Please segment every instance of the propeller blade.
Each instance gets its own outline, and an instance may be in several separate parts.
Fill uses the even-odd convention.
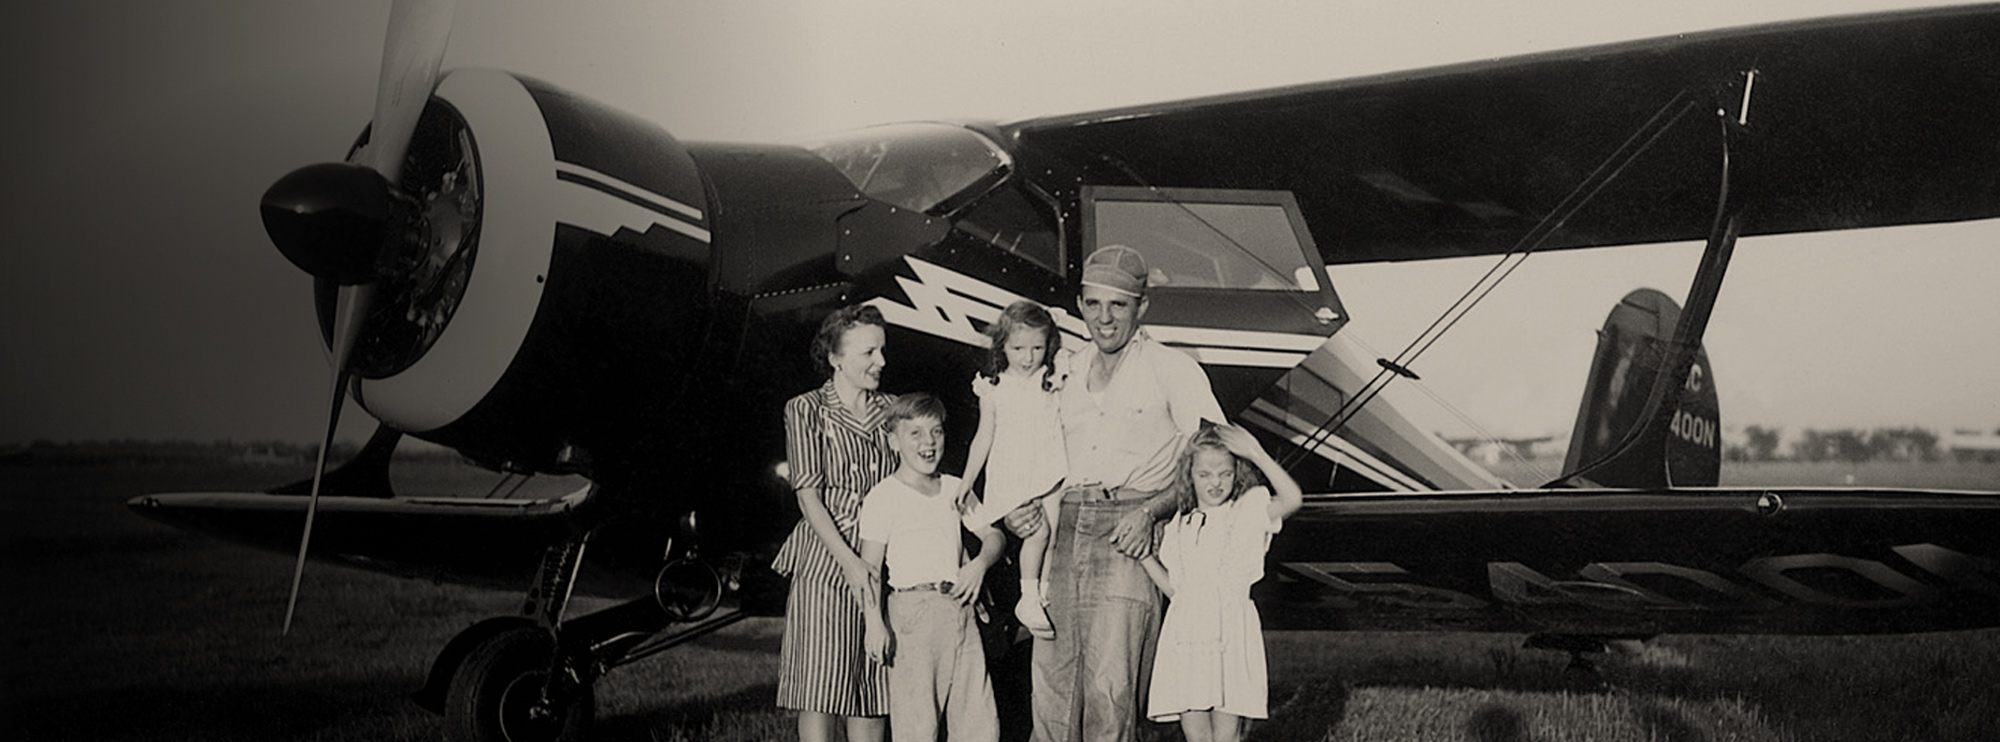
[[[335,371],[330,396],[327,427],[323,436],[314,469],[306,519],[291,584],[286,613],[281,635],[288,635],[294,616],[317,509],[317,503],[326,470],[328,453],[337,429],[340,414],[346,395],[346,385],[351,377],[347,370],[347,362],[360,333],[360,329],[375,287],[371,285],[343,286],[338,291],[331,354],[331,365]]]
[[[335,375],[327,429],[322,439],[314,470],[307,514],[293,576],[281,635],[288,635],[294,615],[302,578],[303,569],[312,534],[317,504],[328,455],[337,427],[339,412],[345,397],[344,386],[348,378],[345,373]]]
[[[359,162],[375,169],[392,183],[400,182],[402,162],[420,115],[435,88],[457,0],[398,0],[392,7],[389,26],[384,48],[369,144],[359,155]]]
[[[356,160],[380,173],[390,184],[400,183],[403,160],[420,116],[436,84],[457,0],[399,0],[393,5],[384,50],[369,144],[358,155]],[[293,619],[328,457],[350,376],[348,363],[374,295],[373,283],[340,287],[337,299],[331,353],[333,376],[327,427],[316,463],[306,519],[294,572],[282,634],[287,635]]]

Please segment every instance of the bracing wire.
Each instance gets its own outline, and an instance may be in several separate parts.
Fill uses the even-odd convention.
[[[1548,214],[1511,246],[1493,266],[1379,372],[1357,393],[1352,395],[1283,462],[1287,467],[1328,440],[1398,375],[1405,375],[1415,360],[1468,313],[1574,215],[1695,106],[1687,89],[1678,92],[1565,196]]]

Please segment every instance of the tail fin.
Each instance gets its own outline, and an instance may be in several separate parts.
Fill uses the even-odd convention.
[[[1625,296],[1611,311],[1602,329],[1560,478],[1549,486],[1590,486],[1652,488],[1674,486],[1713,486],[1718,483],[1720,464],[1719,405],[1711,369],[1703,348],[1694,347],[1688,371],[1678,384],[1658,384],[1661,367],[1673,358],[1671,343],[1681,312],[1679,305],[1662,292],[1641,288]]]

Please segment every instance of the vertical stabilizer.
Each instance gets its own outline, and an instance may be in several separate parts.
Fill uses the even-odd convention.
[[[1612,309],[1602,328],[1558,485],[1651,488],[1674,486],[1713,486],[1718,483],[1720,463],[1719,405],[1712,372],[1704,350],[1695,347],[1687,376],[1655,399],[1653,391],[1664,363],[1672,356],[1669,345],[1680,317],[1680,307],[1664,293],[1642,288],[1627,295]]]

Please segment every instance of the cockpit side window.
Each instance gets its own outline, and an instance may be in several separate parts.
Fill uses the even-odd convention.
[[[1086,237],[1092,248],[1115,244],[1129,245],[1145,254],[1157,284],[1175,288],[1206,288],[1267,291],[1319,292],[1321,276],[1307,257],[1318,258],[1289,193],[1280,192],[1092,187],[1086,195]]]
[[[1002,178],[1011,163],[1006,153],[983,135],[961,126],[935,123],[914,123],[872,127],[805,144],[806,148],[839,169],[860,192],[874,199],[920,212],[940,213],[962,205]]]

